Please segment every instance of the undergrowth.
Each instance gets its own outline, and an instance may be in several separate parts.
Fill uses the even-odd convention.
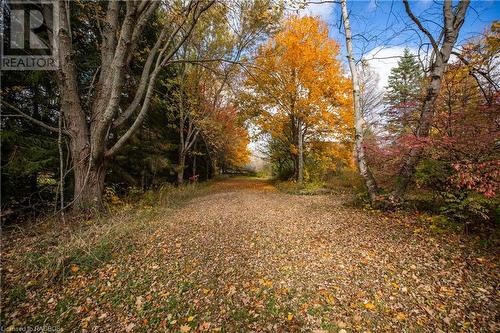
[[[41,283],[52,283],[80,270],[91,270],[111,260],[116,256],[133,251],[143,238],[155,230],[154,226],[162,222],[158,217],[192,199],[205,193],[208,187],[206,183],[176,187],[169,185],[161,187],[155,191],[149,191],[139,196],[133,194],[118,200],[114,199],[107,201],[107,213],[92,216],[74,215],[67,216],[65,224],[55,217],[46,218],[42,220],[10,225],[3,228],[2,236],[3,252],[3,263],[10,261],[19,273],[17,284],[31,286]],[[23,292],[14,292],[19,295]]]
[[[301,185],[295,181],[284,181],[274,180],[273,184],[281,192],[298,195],[331,194],[345,194],[352,198],[347,200],[346,205],[366,211],[378,214],[390,214],[396,212],[410,216],[416,215],[415,221],[423,227],[428,229],[435,233],[456,232],[475,233],[485,235],[489,237],[497,238],[500,228],[500,202],[498,197],[488,198],[470,191],[451,192],[445,191],[435,192],[419,188],[414,188],[409,190],[403,203],[397,207],[390,206],[388,210],[383,201],[379,205],[371,203],[370,198],[364,185],[363,180],[357,172],[345,169],[337,171],[324,179],[305,182]],[[381,198],[387,197],[389,193],[382,191]]]
[[[363,181],[357,172],[349,169],[341,169],[318,179],[312,178],[305,181],[302,185],[293,180],[283,181],[276,178],[273,182],[277,189],[284,193],[293,194],[304,195],[325,194],[329,193],[336,194],[342,194],[355,195],[362,192],[364,189]]]

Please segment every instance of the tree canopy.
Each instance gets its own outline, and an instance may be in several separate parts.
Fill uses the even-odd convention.
[[[270,136],[272,140],[282,142],[281,146],[285,149],[293,163],[293,173],[297,180],[303,180],[303,166],[304,152],[312,158],[321,159],[323,155],[340,159],[346,164],[350,163],[349,151],[352,140],[352,114],[350,108],[350,83],[343,73],[341,65],[337,58],[339,51],[339,45],[328,37],[328,30],[325,24],[312,17],[290,17],[283,23],[284,29],[260,48],[245,81],[245,88],[248,92],[243,96],[244,102],[252,112],[253,120],[262,131]]]

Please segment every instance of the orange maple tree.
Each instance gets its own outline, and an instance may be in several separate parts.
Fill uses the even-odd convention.
[[[256,125],[273,139],[283,142],[293,163],[294,178],[302,183],[304,176],[304,157],[315,142],[329,143],[315,146],[324,148],[321,152],[323,156],[347,156],[343,152],[352,150],[353,120],[351,105],[351,83],[344,74],[340,62],[336,59],[339,52],[339,45],[328,36],[328,27],[318,19],[313,17],[299,17],[293,16],[285,20],[282,30],[266,43],[259,48],[255,61],[245,81],[246,92],[242,98],[253,112],[252,116]],[[349,160],[351,154],[347,154]]]

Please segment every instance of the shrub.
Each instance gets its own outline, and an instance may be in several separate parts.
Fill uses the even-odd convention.
[[[449,163],[444,161],[429,159],[425,159],[420,162],[415,171],[414,178],[416,185],[420,188],[424,187],[436,191],[444,191],[449,184],[448,180],[452,173],[452,169]]]
[[[328,187],[332,189],[345,190],[353,190],[356,192],[362,192],[365,190],[364,186],[364,182],[362,178],[357,171],[349,168],[342,168],[328,175],[326,182]]]
[[[499,203],[497,199],[492,198],[488,198],[482,195],[470,192],[461,191],[463,192],[444,192],[441,194],[444,200],[443,204],[440,209],[440,212],[444,215],[455,221],[476,226],[493,221],[499,208]]]

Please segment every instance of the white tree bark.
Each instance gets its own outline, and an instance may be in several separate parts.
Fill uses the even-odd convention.
[[[430,66],[430,71],[429,75],[430,81],[421,105],[421,113],[416,132],[416,139],[428,137],[432,124],[432,120],[434,113],[434,104],[438,96],[441,87],[442,77],[461,28],[464,22],[466,12],[470,2],[469,0],[461,0],[453,10],[451,0],[445,0],[443,7],[443,20],[444,27],[440,34],[440,38],[436,41],[428,30],[424,27],[420,21],[413,13],[410,7],[408,0],[403,0],[407,14],[420,30],[429,40],[433,48],[434,54],[433,60]],[[398,176],[398,182],[395,189],[392,194],[392,199],[396,202],[400,202],[410,182],[416,166],[424,148],[419,147],[410,149],[404,160]]]
[[[353,103],[355,118],[355,142],[356,160],[359,171],[364,180],[371,199],[373,201],[375,201],[378,193],[378,187],[374,178],[366,162],[366,158],[365,149],[363,141],[364,135],[364,120],[360,102],[359,82],[353,53],[352,40],[352,34],[346,0],[340,0],[343,24],[345,32],[347,55],[353,87]]]

